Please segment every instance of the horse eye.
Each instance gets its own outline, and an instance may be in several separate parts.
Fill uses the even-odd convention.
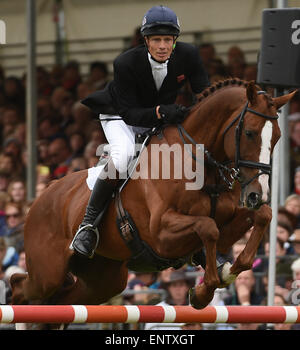
[[[250,138],[254,138],[255,134],[255,132],[249,130],[245,130],[245,135]]]

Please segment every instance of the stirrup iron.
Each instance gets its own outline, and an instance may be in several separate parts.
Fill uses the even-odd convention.
[[[75,250],[73,246],[73,243],[80,232],[84,229],[89,228],[88,230],[92,230],[96,235],[96,243],[94,249],[93,249],[91,254],[89,257],[90,259],[93,258],[94,254],[99,242],[99,232],[98,228],[91,224],[88,224],[84,225],[78,229],[74,237],[69,246],[70,251],[71,250]]]

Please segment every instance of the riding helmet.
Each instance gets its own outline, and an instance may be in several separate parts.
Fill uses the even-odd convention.
[[[170,35],[178,37],[180,33],[180,27],[178,18],[174,11],[167,7],[161,5],[159,6],[155,6],[148,10],[143,19],[141,29],[141,33],[144,37],[152,35]]]

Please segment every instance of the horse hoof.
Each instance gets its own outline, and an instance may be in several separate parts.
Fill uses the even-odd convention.
[[[207,306],[207,304],[203,304],[200,302],[198,296],[197,298],[196,289],[194,288],[190,288],[189,291],[189,299],[190,305],[196,309],[202,309]]]
[[[234,282],[237,276],[236,275],[231,273],[230,270],[232,266],[232,264],[228,262],[223,263],[225,264],[220,265],[217,269],[218,274],[220,281],[220,288],[223,288],[229,285]]]

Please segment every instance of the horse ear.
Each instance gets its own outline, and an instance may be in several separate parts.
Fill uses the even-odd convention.
[[[255,105],[257,100],[257,90],[254,81],[250,81],[247,86],[246,92],[248,100],[251,105]]]
[[[298,90],[296,90],[292,92],[291,93],[274,98],[273,99],[276,109],[278,109],[284,105],[296,94]]]

